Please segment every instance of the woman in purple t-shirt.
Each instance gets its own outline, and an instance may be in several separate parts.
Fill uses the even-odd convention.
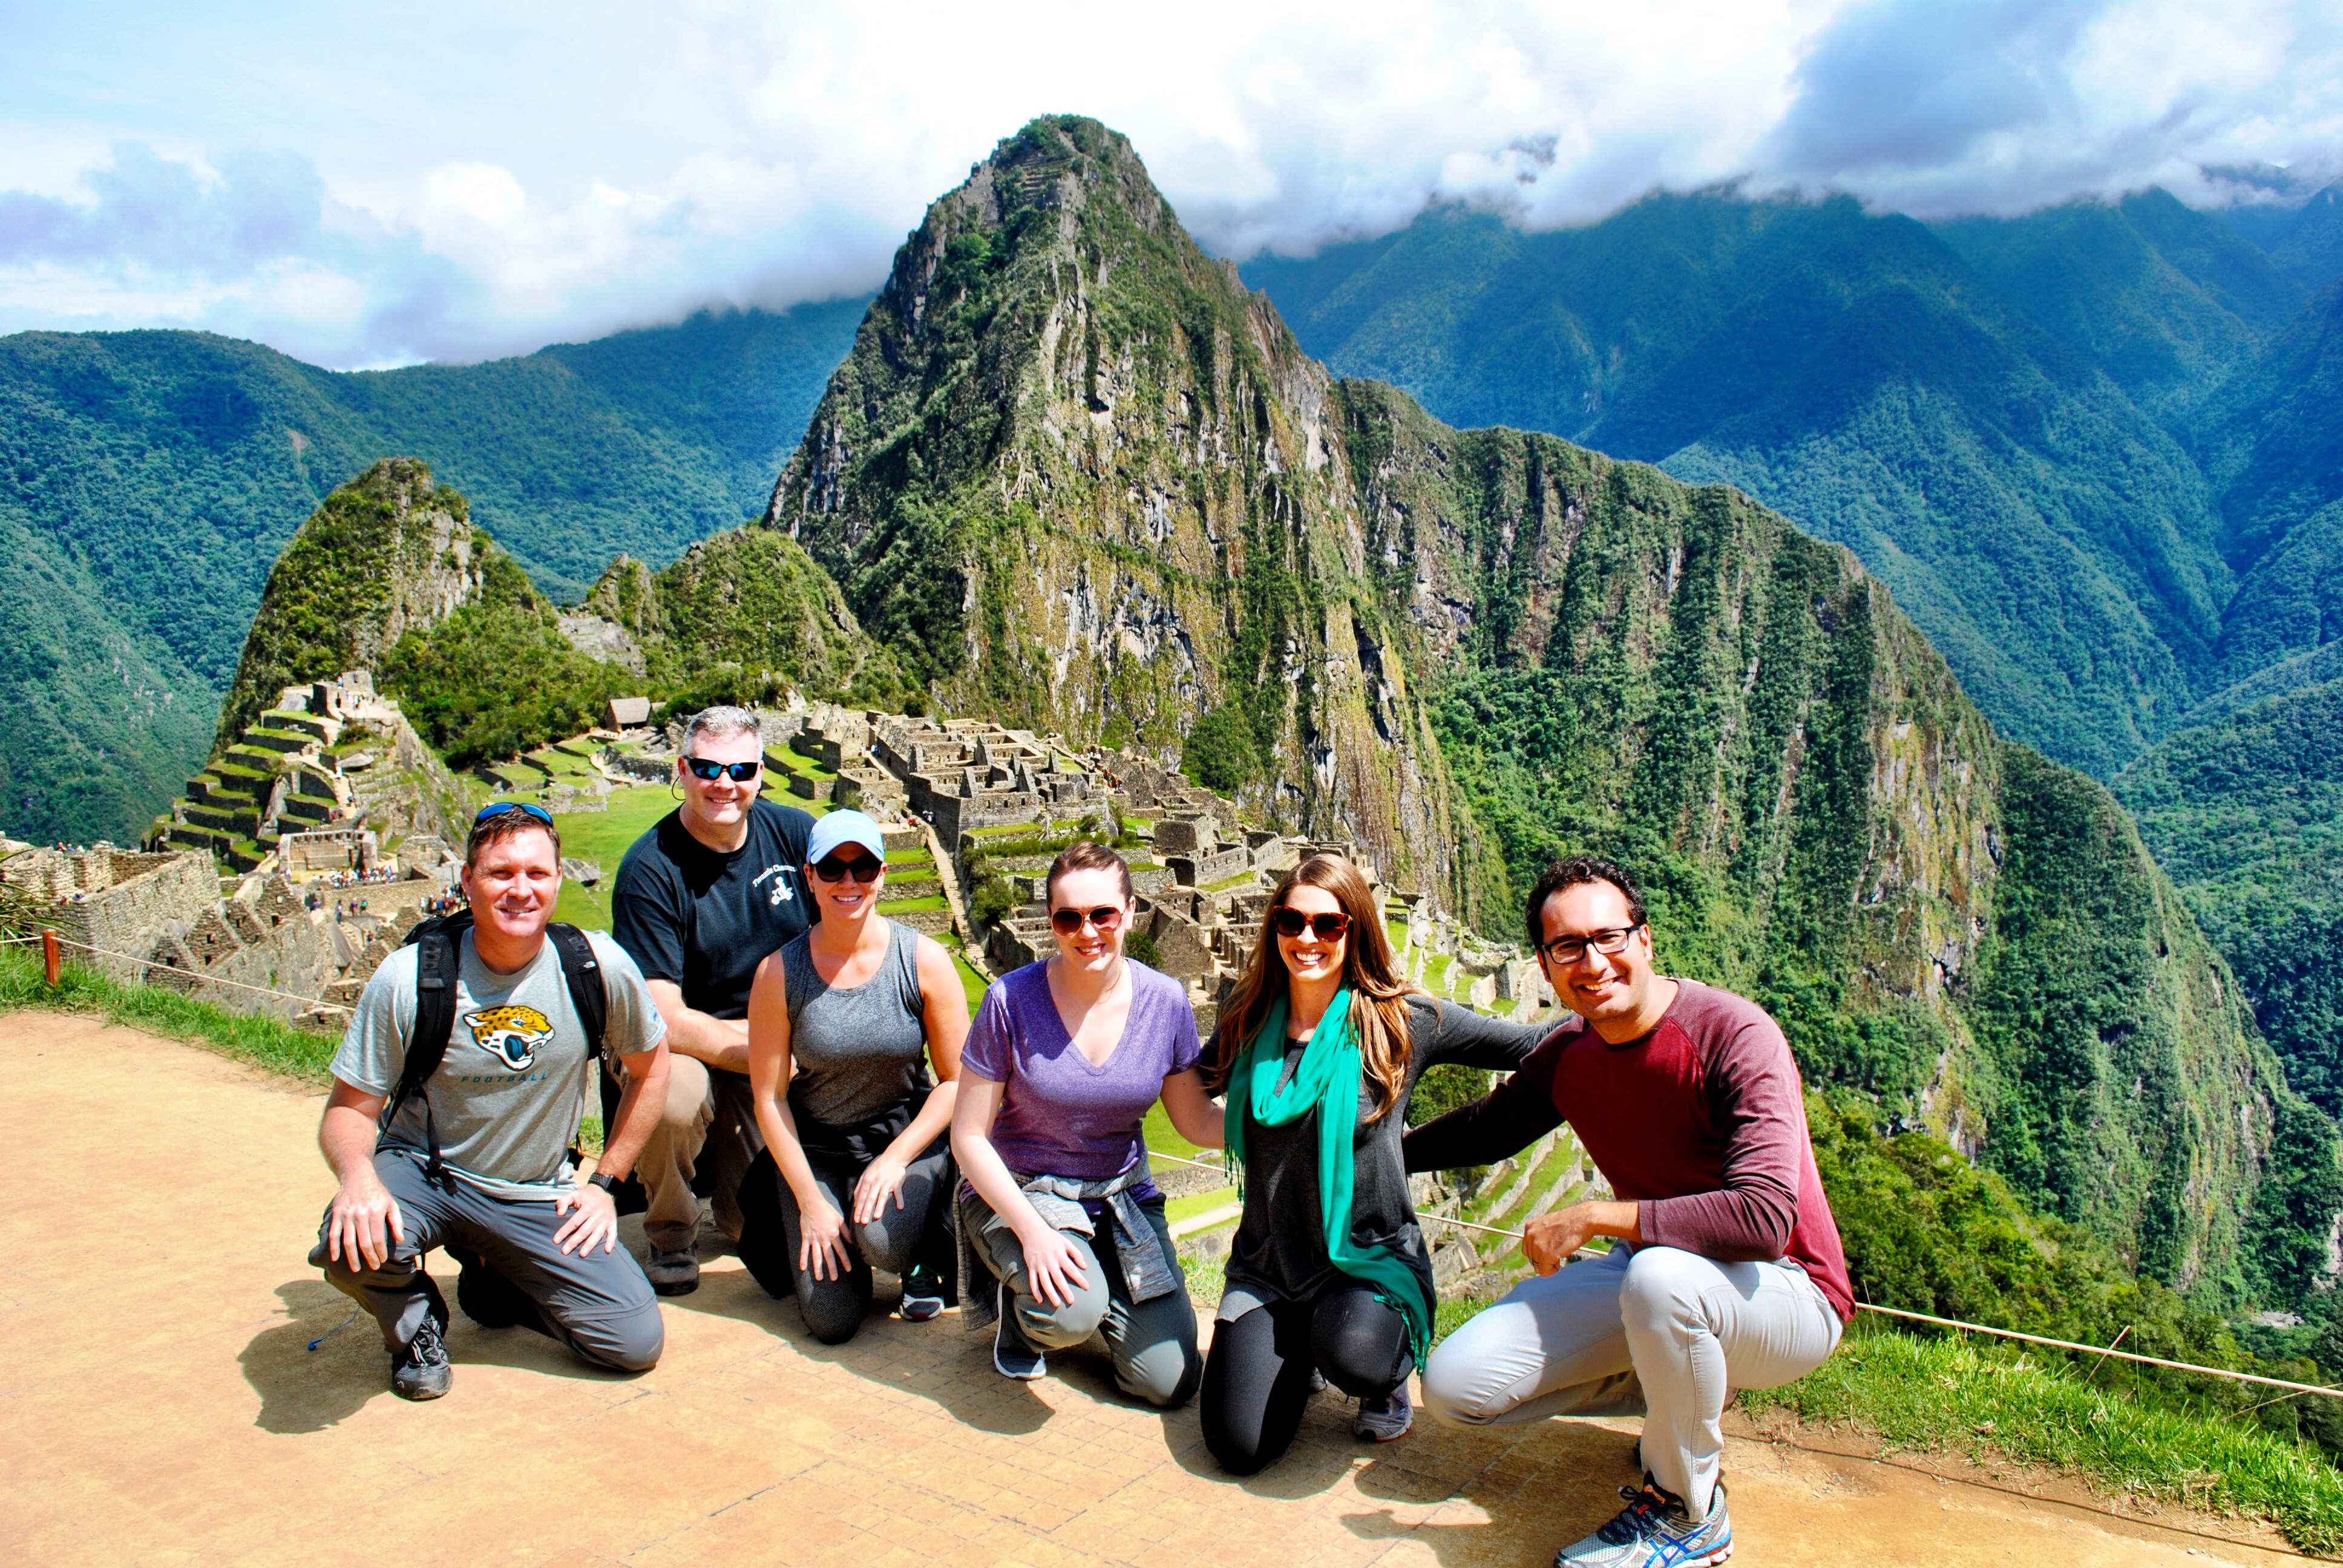
[[[1222,1113],[1202,1088],[1194,1013],[1178,982],[1121,953],[1134,905],[1127,865],[1109,849],[1080,842],[1057,858],[1046,883],[1057,956],[1011,972],[987,990],[961,1055],[962,1086],[954,1111],[951,1144],[966,1180],[961,1191],[963,1306],[971,1330],[998,1320],[993,1360],[1002,1375],[1026,1381],[1044,1375],[1044,1351],[1069,1348],[1102,1331],[1121,1389],[1171,1409],[1191,1398],[1202,1375],[1196,1322],[1141,1139],[1142,1118],[1160,1097],[1180,1134],[1207,1148],[1222,1143]],[[991,1300],[973,1287],[980,1261],[999,1282]]]

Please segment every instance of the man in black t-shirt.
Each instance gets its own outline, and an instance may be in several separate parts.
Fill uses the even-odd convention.
[[[614,882],[613,935],[640,969],[668,1028],[670,1068],[665,1112],[636,1163],[649,1201],[644,1222],[651,1251],[645,1271],[660,1295],[681,1295],[697,1288],[699,1209],[693,1185],[702,1163],[709,1167],[717,1224],[735,1241],[742,1229],[738,1196],[741,1177],[762,1147],[748,1088],[747,1000],[757,967],[766,956],[805,930],[816,916],[802,874],[813,816],[760,800],[762,739],[755,716],[739,708],[718,706],[692,718],[677,765],[684,802],[630,847]]]

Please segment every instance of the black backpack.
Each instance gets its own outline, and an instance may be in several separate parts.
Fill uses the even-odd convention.
[[[427,1148],[427,1178],[443,1184],[448,1181],[425,1085],[444,1060],[456,1020],[456,984],[459,970],[460,937],[474,925],[469,910],[418,922],[401,945],[418,947],[416,1017],[398,1082],[379,1123],[386,1130],[410,1095],[423,1098]],[[589,1053],[598,1060],[603,1055],[608,1001],[598,962],[585,932],[574,925],[552,921],[546,930],[558,955],[570,1000],[584,1031]]]

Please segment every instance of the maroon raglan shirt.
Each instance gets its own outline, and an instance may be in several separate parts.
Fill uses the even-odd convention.
[[[1812,1154],[1799,1073],[1784,1035],[1765,1010],[1733,992],[1679,980],[1677,996],[1655,1030],[1641,1040],[1613,1047],[1575,1017],[1562,1024],[1491,1096],[1410,1131],[1403,1147],[1408,1171],[1493,1163],[1566,1121],[1619,1199],[1636,1202],[1642,1242],[1675,1248],[1722,1261],[1792,1260],[1803,1267],[1845,1322],[1853,1317],[1854,1301],[1844,1250]]]

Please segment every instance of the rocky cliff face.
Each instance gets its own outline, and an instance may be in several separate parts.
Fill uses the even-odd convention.
[[[465,498],[434,483],[429,467],[417,458],[378,460],[358,477],[331,493],[288,542],[272,568],[220,718],[215,753],[231,744],[292,683],[330,678],[348,669],[376,668],[405,632],[435,627],[480,593],[492,546],[470,523]]]
[[[906,243],[766,514],[839,579],[862,625],[898,650],[945,707],[1176,759],[1182,737],[1205,712],[1234,709],[1268,764],[1256,805],[1292,828],[1347,824],[1395,881],[1445,888],[1458,877],[1443,777],[1401,652],[1383,650],[1406,631],[1371,585],[1364,534],[1330,377],[1300,351],[1274,311],[1187,237],[1124,139],[1090,121],[1039,120],[994,151]]]

